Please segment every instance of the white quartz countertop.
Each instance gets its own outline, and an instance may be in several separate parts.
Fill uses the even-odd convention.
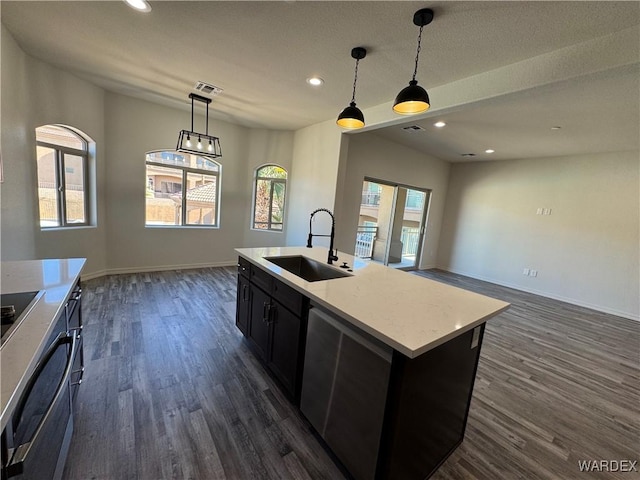
[[[414,358],[439,345],[483,323],[490,318],[506,310],[511,304],[371,262],[340,252],[333,268],[341,270],[338,266],[345,262],[352,268],[351,277],[313,282],[308,282],[263,258],[266,257],[302,255],[327,264],[327,247],[266,247],[235,249],[238,254],[300,292],[312,300],[410,358]]]
[[[3,294],[43,290],[44,294],[38,301],[11,336],[0,348],[0,389],[1,424],[0,429],[4,429],[24,387],[34,369],[38,359],[46,347],[45,343],[56,320],[63,310],[73,288],[79,277],[85,263],[85,258],[74,258],[70,259],[55,259],[2,262],[0,266],[0,290]]]

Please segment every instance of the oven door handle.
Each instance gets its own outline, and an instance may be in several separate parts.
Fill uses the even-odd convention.
[[[41,419],[30,440],[18,446],[14,451],[10,461],[6,468],[7,478],[21,474],[23,471],[23,465],[27,458],[32,447],[37,441],[40,433],[54,411],[64,398],[63,394],[67,385],[68,385],[73,366],[73,360],[77,352],[78,339],[76,335],[69,336],[66,332],[61,332],[56,339],[50,346],[41,360],[37,365],[32,375],[18,404],[16,411],[16,418],[20,419],[29,396],[34,385],[38,377],[58,348],[64,345],[71,343],[71,350],[68,356],[64,373],[58,385],[56,392],[45,413]]]

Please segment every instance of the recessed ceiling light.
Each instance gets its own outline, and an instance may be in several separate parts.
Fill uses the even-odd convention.
[[[434,126],[438,128],[442,128],[442,127],[446,126],[446,123],[442,121],[439,121],[435,123],[434,122]]]
[[[486,152],[484,153],[489,153],[487,154],[493,153],[496,151],[492,149],[488,149],[484,151]]]
[[[551,130],[559,130],[563,127],[559,126],[553,126],[552,125]]]
[[[124,0],[130,7],[138,11],[144,12],[148,12],[151,11],[151,7],[147,1],[145,0]]]
[[[311,77],[306,79],[307,83],[313,86],[319,86],[323,84],[324,82],[324,80],[322,78],[318,77]]]

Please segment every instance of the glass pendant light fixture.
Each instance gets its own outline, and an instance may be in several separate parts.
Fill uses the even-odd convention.
[[[415,60],[415,66],[412,79],[409,83],[409,86],[400,91],[394,102],[393,111],[399,114],[408,115],[420,113],[427,111],[430,106],[430,102],[429,97],[425,89],[418,85],[416,78],[417,73],[423,27],[429,24],[433,19],[433,10],[426,8],[417,11],[414,15],[413,22],[415,25],[420,27],[417,49]]]
[[[364,116],[361,110],[356,107],[355,98],[358,68],[359,61],[366,57],[366,49],[362,47],[356,47],[351,50],[351,55],[356,61],[352,98],[350,103],[339,115],[336,122],[339,126],[345,129],[356,129],[364,127],[365,123],[364,120]]]
[[[182,152],[216,158],[222,156],[219,138],[208,134],[208,125],[209,121],[208,110],[209,104],[213,101],[209,98],[192,93],[188,95],[191,100],[191,130],[181,130],[179,134],[176,150]],[[206,104],[206,129],[204,134],[194,131],[194,101],[198,101]],[[192,134],[197,139],[197,143],[194,148],[191,138]],[[208,143],[206,150],[203,146],[203,140]]]

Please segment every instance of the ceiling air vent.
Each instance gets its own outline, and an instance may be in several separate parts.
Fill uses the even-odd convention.
[[[207,83],[199,81],[195,85],[195,89],[201,92],[212,96],[216,96],[222,93],[223,89]]]
[[[405,127],[401,128],[405,131],[412,132],[422,131],[425,131],[425,129],[418,125],[412,125],[410,126]]]

